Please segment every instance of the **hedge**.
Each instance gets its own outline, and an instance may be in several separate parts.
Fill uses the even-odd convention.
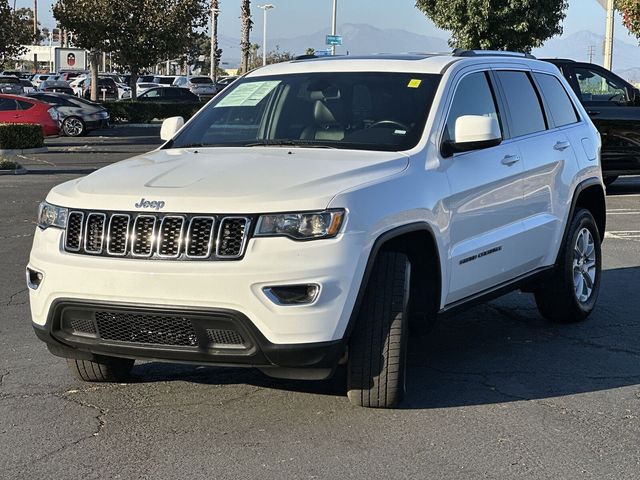
[[[170,117],[181,116],[186,120],[195,114],[205,103],[189,104],[140,102],[136,101],[111,101],[102,103],[109,113],[112,122],[146,123],[150,123],[155,119],[162,120]]]
[[[36,124],[6,123],[0,123],[0,150],[17,149],[24,149],[41,148],[44,144],[44,138],[41,126]]]

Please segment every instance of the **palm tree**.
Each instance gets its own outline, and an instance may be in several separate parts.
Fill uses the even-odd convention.
[[[246,73],[249,69],[249,61],[251,45],[250,42],[250,33],[253,23],[251,19],[250,0],[242,0],[241,7],[241,41],[240,45],[241,49],[241,73]]]

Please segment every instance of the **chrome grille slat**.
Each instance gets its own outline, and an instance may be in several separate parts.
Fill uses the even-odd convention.
[[[238,260],[244,255],[247,241],[249,236],[252,218],[244,216],[227,216],[188,214],[136,213],[91,211],[78,211],[70,211],[63,246],[64,250],[70,253],[96,256],[159,260]]]
[[[77,252],[81,250],[84,219],[84,213],[77,211],[71,211],[68,216],[66,233],[65,236],[65,250],[72,252]]]
[[[243,252],[249,228],[250,220],[246,217],[225,217],[221,219],[216,246],[216,256],[223,258],[237,258],[241,256]]]
[[[149,257],[153,255],[155,239],[155,228],[157,221],[157,217],[150,215],[140,215],[136,217],[133,226],[131,254],[136,257]]]
[[[185,251],[188,258],[208,258],[211,254],[214,239],[213,230],[215,225],[215,221],[214,217],[208,217],[196,216],[191,219],[187,230]]]
[[[115,256],[124,256],[127,254],[130,232],[129,234],[130,215],[124,214],[114,214],[110,217],[107,238],[107,254]]]
[[[103,249],[105,229],[106,217],[105,213],[91,213],[87,215],[87,219],[85,225],[84,248],[87,253],[100,254]]]
[[[158,237],[157,255],[164,258],[177,258],[180,254],[183,241],[183,234],[185,219],[181,216],[164,216],[161,221]]]

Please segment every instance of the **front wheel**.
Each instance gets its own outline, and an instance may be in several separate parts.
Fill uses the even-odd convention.
[[[540,288],[535,293],[535,300],[541,314],[546,318],[557,323],[572,323],[581,321],[587,318],[595,306],[599,291],[601,274],[601,253],[600,236],[594,218],[588,210],[580,209],[576,213],[571,223],[565,242],[562,246],[553,276]]]
[[[76,117],[67,117],[62,124],[62,130],[65,136],[74,137],[82,136],[85,132],[85,124],[80,118]]]
[[[395,407],[402,399],[405,389],[405,377],[408,328],[408,317],[407,313],[410,287],[410,264],[405,254],[391,252],[381,252],[377,258],[366,289],[349,345],[347,372],[348,397],[352,404],[366,407],[389,408]]]
[[[98,356],[95,361],[72,359],[67,359],[68,367],[71,373],[79,380],[89,382],[120,382],[126,380],[129,376],[134,364],[134,360],[130,359],[102,356]]]

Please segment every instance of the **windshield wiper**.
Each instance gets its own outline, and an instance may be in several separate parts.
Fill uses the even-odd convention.
[[[328,145],[320,144],[316,144],[311,142],[287,140],[264,140],[262,141],[249,143],[244,145],[245,147],[266,146],[276,146],[297,147],[316,148],[333,149],[337,149],[337,147]]]

